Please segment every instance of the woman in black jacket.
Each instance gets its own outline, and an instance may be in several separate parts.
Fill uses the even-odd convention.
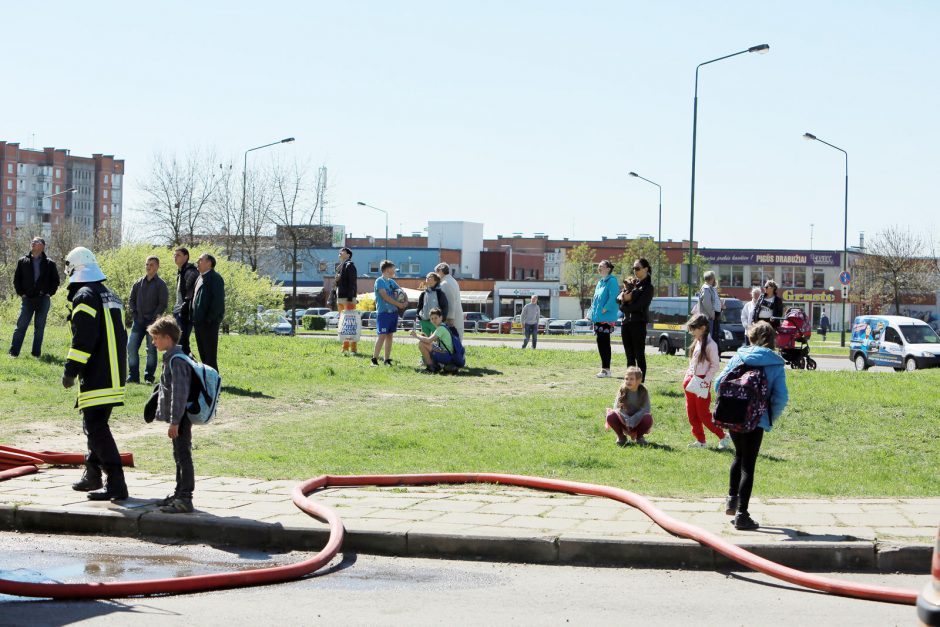
[[[754,308],[752,316],[752,322],[755,323],[763,320],[769,322],[776,331],[783,316],[783,299],[777,294],[778,288],[776,283],[773,279],[769,279],[764,286],[764,292],[760,297]]]
[[[654,294],[654,289],[650,275],[651,266],[648,260],[644,258],[640,258],[633,262],[633,270],[636,281],[625,282],[625,288],[617,298],[624,316],[621,333],[628,366],[637,366],[641,369],[644,382],[647,369],[645,354],[646,334],[647,324],[649,317],[649,307]]]
[[[355,309],[357,293],[357,270],[352,260],[352,251],[346,247],[339,249],[340,262],[337,267],[335,278],[335,301],[337,309],[342,317],[343,311]],[[357,352],[357,341],[344,339],[342,350],[344,355],[351,354],[355,356]]]

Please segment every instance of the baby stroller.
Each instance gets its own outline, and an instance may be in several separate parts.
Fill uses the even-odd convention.
[[[803,310],[797,307],[793,307],[787,310],[777,329],[776,345],[783,359],[793,368],[813,370],[817,369],[817,363],[809,355],[808,341],[812,333],[812,328]]]

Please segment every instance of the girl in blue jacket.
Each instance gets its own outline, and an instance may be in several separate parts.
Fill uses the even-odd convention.
[[[714,385],[716,392],[727,373],[743,363],[749,366],[763,368],[768,382],[768,410],[761,416],[758,426],[751,432],[730,432],[735,450],[735,456],[730,469],[729,490],[726,502],[726,514],[734,517],[732,522],[737,530],[754,530],[760,526],[748,514],[748,506],[753,484],[755,466],[764,433],[771,430],[774,422],[782,413],[788,401],[788,393],[785,376],[785,361],[774,351],[776,332],[769,323],[760,320],[747,331],[750,346],[741,347],[726,366],[722,373],[715,378]]]
[[[601,359],[602,367],[595,377],[606,378],[611,376],[610,368],[611,354],[610,337],[614,330],[619,311],[617,300],[619,293],[617,279],[612,275],[613,265],[610,261],[605,259],[598,263],[598,272],[600,276],[594,292],[590,314],[590,318],[594,324],[594,329],[599,354]]]

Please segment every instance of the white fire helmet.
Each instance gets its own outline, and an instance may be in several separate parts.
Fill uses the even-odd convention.
[[[65,257],[65,273],[69,278],[70,282],[75,283],[84,283],[102,281],[106,279],[106,277],[98,264],[95,256],[90,250],[84,247],[76,247]]]

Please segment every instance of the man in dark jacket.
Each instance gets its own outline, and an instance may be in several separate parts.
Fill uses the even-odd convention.
[[[76,404],[83,417],[83,428],[87,438],[87,447],[85,472],[81,480],[72,486],[74,490],[87,492],[90,500],[124,500],[129,496],[119,453],[108,423],[113,407],[124,405],[127,337],[124,326],[124,309],[120,298],[102,284],[106,278],[91,251],[79,246],[69,253],[65,261],[65,271],[69,278],[68,299],[71,307],[68,319],[71,327],[72,337],[62,380],[63,387],[71,388],[78,377],[80,388]],[[107,476],[106,490],[92,493],[102,487],[102,470]]]
[[[189,262],[190,255],[188,249],[183,246],[174,250],[174,260],[178,268],[176,283],[176,295],[173,314],[181,330],[180,345],[184,354],[192,355],[190,344],[190,335],[192,331],[191,308],[196,282],[199,277],[199,272],[195,265]]]
[[[146,383],[154,383],[157,364],[157,351],[147,330],[148,326],[166,311],[168,299],[168,287],[159,274],[159,258],[152,256],[146,260],[146,274],[132,286],[128,303],[128,310],[133,322],[127,345],[127,354],[128,372],[127,383],[139,383],[139,350],[141,343],[145,338],[147,355],[144,376]]]
[[[205,253],[197,261],[197,268],[200,274],[195,287],[192,310],[192,322],[197,344],[200,360],[218,371],[217,357],[219,329],[225,313],[225,302],[224,279],[215,271],[216,259],[211,254]]]
[[[32,356],[40,357],[46,321],[51,302],[51,297],[58,289],[60,282],[58,271],[54,262],[45,255],[45,240],[39,236],[32,239],[30,252],[18,261],[14,274],[14,286],[16,294],[21,297],[21,310],[12,339],[9,354],[15,358],[19,355],[30,321],[35,319],[32,349]]]

